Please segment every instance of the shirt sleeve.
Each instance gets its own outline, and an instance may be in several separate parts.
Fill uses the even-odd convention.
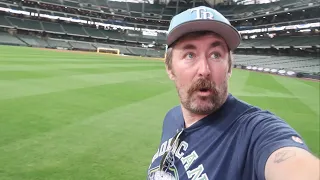
[[[259,120],[258,120],[253,131],[252,137],[254,141],[253,150],[253,158],[255,173],[259,180],[265,180],[265,166],[268,159],[271,154],[275,151],[281,148],[286,147],[296,147],[304,149],[310,152],[309,148],[308,148],[300,134],[283,120],[276,116],[268,113],[257,116]]]

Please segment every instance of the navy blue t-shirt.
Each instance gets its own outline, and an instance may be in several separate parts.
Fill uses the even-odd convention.
[[[184,121],[180,105],[171,109],[166,115],[164,119],[161,140],[160,144],[156,153],[153,157],[149,168],[147,179],[165,179],[196,180],[265,180],[265,167],[268,157],[277,149],[290,146],[302,148],[309,151],[308,147],[303,142],[301,136],[283,120],[268,111],[265,111],[242,101],[229,94],[227,100],[219,110],[209,115],[187,128],[184,128]],[[180,142],[174,152],[174,160],[165,173],[159,171],[159,165],[163,154],[171,148],[170,144],[174,136],[181,130],[183,130],[180,136]]]

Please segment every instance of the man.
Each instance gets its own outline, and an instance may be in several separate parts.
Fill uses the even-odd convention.
[[[313,156],[299,134],[281,119],[273,114],[246,103],[232,96],[228,91],[228,81],[232,72],[232,51],[238,47],[241,39],[236,29],[230,25],[229,21],[218,12],[213,9],[203,6],[187,10],[175,16],[171,22],[167,39],[166,69],[170,79],[174,81],[180,99],[181,105],[172,108],[165,116],[160,144],[148,170],[148,179],[215,180],[319,180],[319,160]]]

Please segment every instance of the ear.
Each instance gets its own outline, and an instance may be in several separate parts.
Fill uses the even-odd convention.
[[[228,73],[228,79],[230,79],[232,75],[232,69],[231,67]]]
[[[231,51],[230,50],[229,56],[230,60],[229,58],[229,64],[228,75],[228,79],[230,79],[232,75],[233,63],[232,64],[233,60],[233,55]]]
[[[166,67],[166,71],[168,75],[168,76],[171,80],[175,80],[175,76],[171,67],[170,70],[167,65]]]

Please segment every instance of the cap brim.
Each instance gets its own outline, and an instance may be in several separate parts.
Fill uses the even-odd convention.
[[[216,33],[220,35],[226,42],[230,49],[231,50],[235,50],[239,45],[241,40],[241,36],[240,35],[235,28],[230,25],[223,23],[219,21],[211,20],[194,20],[196,21],[188,22],[181,24],[170,31],[167,38],[167,45],[169,46],[177,40],[184,35],[188,33],[200,31],[211,31]]]

